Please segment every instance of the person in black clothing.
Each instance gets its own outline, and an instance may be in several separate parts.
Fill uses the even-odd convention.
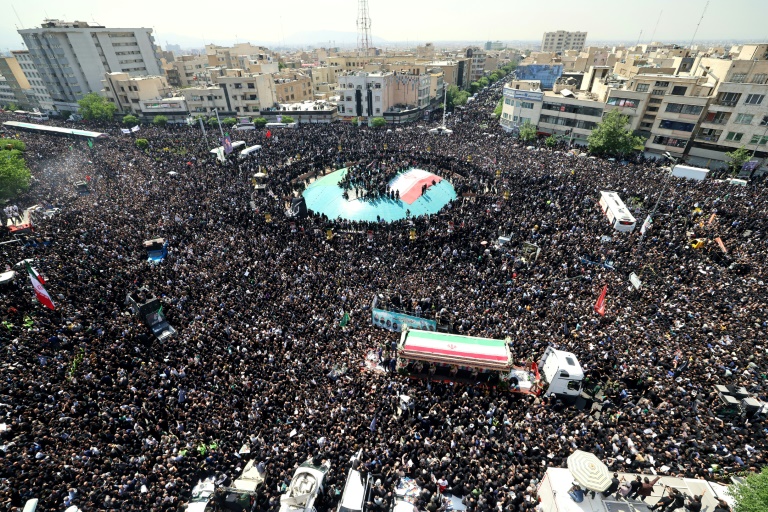
[[[670,494],[664,496],[654,505],[648,508],[652,511],[659,509],[663,511],[668,506],[674,501],[674,497]]]
[[[608,497],[615,493],[619,489],[620,481],[618,477],[618,473],[614,473],[612,479],[611,484],[607,490],[603,491],[603,497]]]
[[[688,503],[685,506],[685,510],[689,512],[701,512],[702,508],[701,496],[695,496],[689,499]]]
[[[642,486],[642,478],[638,475],[634,481],[630,482],[631,489],[630,493],[628,497],[631,499],[637,499],[640,490]]]

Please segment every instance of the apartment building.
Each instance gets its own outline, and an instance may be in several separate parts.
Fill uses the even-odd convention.
[[[41,111],[50,111],[54,110],[54,103],[40,75],[35,66],[30,53],[28,50],[15,50],[10,52],[16,59],[30,87],[26,92],[30,102],[33,108],[37,108]]]
[[[166,116],[170,122],[184,122],[188,114],[188,109],[184,98],[175,96],[166,78],[161,76],[132,77],[126,73],[106,73],[102,81],[102,88],[101,93],[107,100],[115,105],[118,113],[125,115],[131,114],[147,122],[152,121],[156,115]]]
[[[101,81],[105,73],[124,72],[132,76],[159,75],[163,74],[150,28],[108,28],[100,25],[76,21],[46,20],[39,28],[18,30],[30,53],[33,63],[52,99],[55,106],[63,110],[78,110],[77,101],[87,94],[101,90]]]
[[[277,101],[281,103],[295,103],[313,99],[314,95],[311,78],[303,73],[283,71],[272,75],[275,83],[275,92],[277,96]]]
[[[8,82],[4,76],[0,76],[0,106],[4,106],[3,107],[14,104],[16,100],[16,96],[11,86]]]
[[[11,91],[14,97],[13,102],[21,109],[31,110],[32,105],[26,91],[30,90],[30,85],[17,60],[14,56],[9,57],[0,57],[0,76],[4,77],[6,81],[6,85]]]
[[[440,68],[443,73],[445,83],[449,85],[455,85],[461,88],[468,88],[470,83],[470,70],[471,72],[470,60],[466,58],[458,59],[444,61],[435,61],[427,62],[426,66],[430,68]]]
[[[713,162],[727,162],[726,152],[745,147],[753,155],[761,159],[768,157],[768,90],[768,84],[723,82],[719,85],[716,95],[712,98],[703,115],[689,153],[701,166]],[[765,159],[762,165],[765,169]]]
[[[175,61],[167,62],[164,67],[169,84],[173,87],[186,87],[194,85],[206,80],[207,76],[206,70],[209,60],[206,56],[184,55],[178,57]]]
[[[469,80],[470,82],[478,80],[485,75],[485,64],[487,56],[486,51],[476,47],[467,48],[464,55],[469,61],[470,68],[469,75]]]
[[[518,130],[520,126],[528,122],[535,125],[538,123],[541,113],[544,94],[541,89],[541,85],[539,81],[531,80],[514,80],[503,87],[503,96],[502,113],[500,117],[500,124],[503,129],[508,132],[514,132]]]
[[[316,66],[309,69],[313,93],[315,99],[327,99],[335,95],[338,84],[338,74],[343,70],[336,66]]]
[[[552,52],[557,53],[569,50],[574,50],[581,51],[584,47],[586,40],[587,32],[574,32],[560,30],[553,32],[545,32],[542,37],[541,52]]]

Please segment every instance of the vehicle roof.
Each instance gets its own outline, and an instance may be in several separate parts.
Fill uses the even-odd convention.
[[[343,507],[350,510],[362,510],[365,498],[365,487],[363,483],[361,473],[356,470],[350,470],[349,476],[343,492],[340,504]]]
[[[555,349],[550,347],[546,350],[551,353],[551,355],[555,357],[558,363],[558,368],[568,371],[570,378],[583,378],[584,374],[578,359],[573,353]]]

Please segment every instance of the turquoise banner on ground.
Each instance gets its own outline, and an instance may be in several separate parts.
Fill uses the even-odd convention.
[[[422,330],[436,331],[437,321],[399,313],[372,308],[372,321],[374,325],[380,327],[393,331],[401,332],[403,324],[410,328]]]

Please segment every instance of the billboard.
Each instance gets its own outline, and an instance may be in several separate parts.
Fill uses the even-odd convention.
[[[393,331],[400,332],[404,324],[410,328],[435,332],[437,325],[436,321],[400,313],[388,311],[376,308],[372,308],[372,323],[376,326],[384,328]]]

